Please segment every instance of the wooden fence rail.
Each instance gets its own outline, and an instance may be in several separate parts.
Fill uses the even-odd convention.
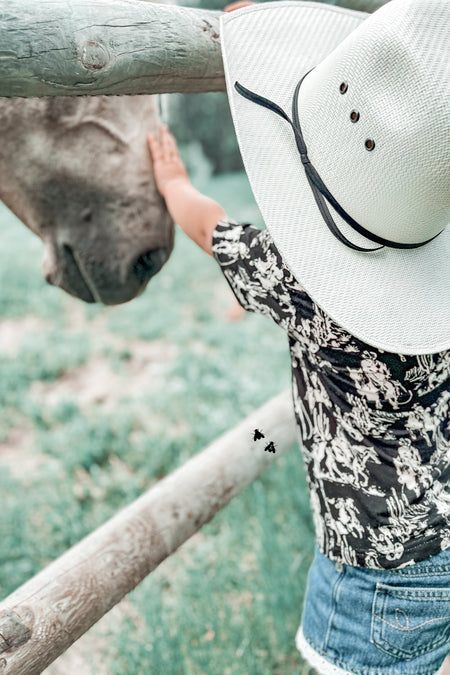
[[[0,97],[20,97],[146,94],[187,92],[226,91],[219,34],[219,18],[222,12],[133,0],[35,0],[5,0],[0,6]],[[333,4],[371,13],[388,0],[334,0]],[[231,0],[223,0],[224,6]]]
[[[138,0],[41,0],[8,0],[0,5],[0,96],[13,97],[120,94],[152,94],[182,91],[193,92],[226,90],[219,37],[219,11],[201,10]]]
[[[279,456],[288,450],[297,441],[291,394],[289,389],[271,400],[230,431],[222,436],[152,488],[14,592],[0,604],[0,675],[38,675],[176,549],[207,522],[235,496],[241,492]],[[265,437],[254,441],[255,429],[261,430]],[[265,450],[271,440],[275,445],[276,453]]]

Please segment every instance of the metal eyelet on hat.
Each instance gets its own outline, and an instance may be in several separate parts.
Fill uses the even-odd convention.
[[[358,111],[354,110],[352,110],[350,114],[350,118],[353,123],[355,123],[359,120],[360,116],[360,114]]]
[[[372,139],[366,139],[365,144],[365,146],[368,151],[372,151],[375,147],[375,141]]]
[[[348,83],[346,82],[342,82],[339,89],[341,94],[345,94],[347,92],[348,88]]]

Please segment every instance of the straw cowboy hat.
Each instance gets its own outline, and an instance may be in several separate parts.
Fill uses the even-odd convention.
[[[334,321],[356,337],[379,349],[404,354],[436,353],[450,348],[450,133],[450,0],[392,0],[371,15],[315,2],[292,2],[288,0],[244,8],[221,16],[221,40],[229,102],[243,160],[259,209],[284,261],[303,288]]]

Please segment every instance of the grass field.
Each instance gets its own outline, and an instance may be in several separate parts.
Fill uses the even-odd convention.
[[[238,322],[226,318],[234,299],[217,265],[177,229],[175,252],[160,274],[151,281],[145,293],[129,304],[110,308],[85,304],[46,284],[40,274],[42,243],[3,207],[0,212],[0,473],[2,516],[0,522],[0,592],[3,597],[189,457],[290,384],[288,342],[282,331],[265,317],[247,314]],[[306,575],[313,553],[312,525],[299,447],[294,447],[156,570],[116,608],[46,671],[50,675],[198,674],[243,675],[305,675],[313,673],[300,659],[293,640],[299,621]],[[204,189],[238,219],[261,223],[245,175],[236,174],[209,181]]]

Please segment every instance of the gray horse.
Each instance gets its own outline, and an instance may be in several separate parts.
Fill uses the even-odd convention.
[[[170,256],[174,241],[174,225],[155,186],[146,141],[146,133],[158,129],[158,96],[70,97],[35,99],[0,99],[1,140],[0,151],[0,198],[45,244],[42,272],[48,282],[87,302],[114,304],[126,302],[142,292],[152,276],[158,272]]]

